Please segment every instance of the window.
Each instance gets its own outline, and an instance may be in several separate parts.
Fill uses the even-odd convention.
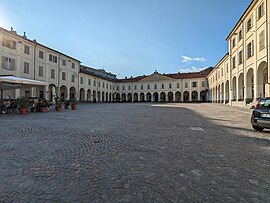
[[[178,82],[177,84],[177,88],[180,88],[180,84]]]
[[[29,54],[30,53],[30,49],[29,46],[24,46],[24,52],[25,54]]]
[[[247,46],[247,58],[249,58],[253,56],[253,41],[251,41]]]
[[[2,41],[2,45],[11,49],[16,49],[16,41],[11,40],[9,39],[3,38]]]
[[[8,57],[4,57],[3,55],[2,60],[2,68],[8,70],[13,70],[11,71],[15,70],[15,59],[14,59]]]
[[[150,85],[148,83],[147,88],[148,89],[150,89]]]
[[[164,89],[164,84],[163,85],[162,83],[161,88]]]
[[[193,88],[197,87],[197,82],[192,82],[192,86]]]
[[[41,66],[39,66],[39,76],[42,77],[43,77],[43,67]]]
[[[75,75],[73,73],[71,76],[71,82],[73,82],[74,84],[75,80]]]
[[[29,74],[29,63],[28,62],[24,62],[24,73]]]
[[[117,91],[119,90],[119,86],[116,87]]]
[[[264,3],[262,3],[258,8],[258,21],[264,14]]]
[[[106,83],[106,89],[108,89],[108,83]]]
[[[225,75],[224,74],[224,71],[222,67],[221,72],[221,76]]]
[[[55,70],[53,69],[51,69],[51,79],[55,79]]]
[[[232,62],[232,67],[233,69],[236,68],[236,57],[233,57]]]
[[[99,80],[98,85],[99,88],[101,84]]]
[[[94,80],[94,86],[96,86],[96,80]]]
[[[112,89],[112,85],[110,83],[110,89]]]
[[[83,84],[83,77],[80,77],[80,84]]]
[[[188,82],[185,82],[185,88],[188,88]]]
[[[72,63],[72,68],[75,69],[75,63]]]
[[[205,81],[202,81],[202,87],[205,87]]]
[[[49,54],[49,61],[56,63],[57,63],[57,56],[56,56]]]
[[[242,49],[239,53],[239,58],[238,56],[239,61],[239,65],[241,65],[243,62],[243,54]]]
[[[226,73],[230,72],[229,71],[229,67],[227,62],[226,64]]]
[[[262,51],[265,47],[265,31],[264,30],[260,32],[262,33],[259,34],[259,51]]]
[[[39,58],[43,59],[44,57],[44,53],[41,51],[39,51]]]
[[[236,45],[236,42],[235,37],[232,41],[232,47],[233,49]]]
[[[105,87],[105,83],[103,81],[102,86],[104,89]]]
[[[88,79],[88,84],[90,87],[91,83],[91,79]]]
[[[137,85],[135,85],[134,88],[134,90],[137,90]]]
[[[155,84],[154,87],[154,89],[157,89],[157,84]]]
[[[170,82],[169,84],[169,88],[172,88],[172,84]]]
[[[62,61],[62,65],[65,66],[66,66],[66,60],[64,58]]]
[[[125,86],[122,86],[122,90],[124,91],[125,90]]]
[[[128,89],[129,91],[131,88],[129,84]]]
[[[250,30],[252,27],[252,18],[250,18],[246,23],[246,32],[250,31]]]
[[[143,90],[143,85],[141,85],[141,90]]]
[[[240,41],[243,37],[243,33],[241,29],[238,34],[238,41]]]
[[[64,72],[62,72],[62,80],[64,80],[65,82],[66,78],[66,73]]]

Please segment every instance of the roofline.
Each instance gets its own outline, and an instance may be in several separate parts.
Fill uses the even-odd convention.
[[[227,52],[223,57],[216,65],[213,69],[207,76],[207,77],[212,74],[221,62],[228,56],[229,56],[229,52]]]
[[[247,12],[251,7],[256,0],[252,0],[252,1],[242,15],[239,19],[234,27],[227,37],[226,40],[226,42],[231,35],[235,29],[242,20],[242,19],[245,15]]]
[[[14,33],[4,28],[0,27],[0,30],[4,30],[3,31],[15,36],[27,41],[34,44],[45,48],[62,55],[72,59],[80,63],[81,63],[81,61],[72,57],[61,52],[51,48],[45,45],[41,44],[36,41],[28,39],[29,38],[24,38],[24,37],[16,33]]]

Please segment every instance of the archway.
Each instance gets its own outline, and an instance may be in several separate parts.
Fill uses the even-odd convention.
[[[112,95],[113,94],[109,93],[109,102],[113,101],[112,100]]]
[[[175,101],[177,102],[181,102],[181,91],[180,93],[179,91],[175,93]]]
[[[108,102],[108,92],[106,92],[105,97],[105,102]]]
[[[229,102],[229,80],[227,80],[225,84],[225,104]]]
[[[246,98],[246,103],[249,103],[253,101],[254,97],[254,72],[252,68],[250,68],[247,73],[247,84],[246,95],[247,93]]]
[[[144,93],[140,93],[140,102],[144,102],[145,101],[145,97]]]
[[[89,88],[87,91],[87,101],[91,101],[91,90]]]
[[[202,102],[206,102],[206,90],[205,92],[204,90],[200,92],[200,101]]]
[[[115,100],[116,98],[116,102],[120,102],[121,100],[120,94],[118,93],[117,92],[116,96]]]
[[[221,94],[220,97],[221,103],[224,103],[224,83],[222,83],[221,86],[221,91],[220,89]]]
[[[128,93],[127,98],[128,102],[132,102],[132,94],[130,93]]]
[[[97,100],[96,95],[97,97],[96,93],[96,90],[93,90],[93,102],[96,102]]]
[[[234,76],[232,80],[232,101],[236,101],[236,76]]]
[[[189,96],[190,98],[189,93],[188,91],[185,91],[183,95],[183,101],[185,102],[189,102],[190,101]]]
[[[97,93],[97,101],[100,102],[101,102],[101,92],[99,90]]]
[[[268,82],[268,71],[267,64],[264,60],[264,62],[261,62],[258,68],[258,97],[260,98],[268,96],[266,93],[265,88],[265,86]]]
[[[160,102],[166,102],[166,96],[165,92],[161,92],[160,95]]]
[[[245,74],[241,73],[238,78],[238,101],[243,101],[244,99],[244,75]]]
[[[66,86],[64,85],[63,84],[60,88],[60,93],[61,101],[63,101],[67,100],[67,95],[68,91]]]
[[[192,101],[194,102],[198,101],[198,92],[197,91],[193,91],[192,94]]]
[[[156,91],[153,95],[153,98],[154,102],[158,102],[159,100],[159,96],[157,92]]]
[[[151,102],[151,93],[148,92],[146,95],[146,100],[147,102]]]
[[[121,102],[126,102],[126,94],[124,93],[122,93],[121,100]]]
[[[105,94],[106,93],[102,92],[102,102],[106,101],[105,100]]]
[[[83,101],[85,101],[85,92],[84,88],[81,88],[80,91],[80,99],[81,103]]]
[[[134,93],[134,96],[133,100],[134,102],[138,102],[138,94],[136,93]]]
[[[57,89],[55,84],[50,84],[49,87],[49,100],[52,101],[53,97],[54,96],[56,96]],[[55,95],[53,95],[54,93]]]
[[[170,92],[168,94],[168,102],[173,102],[173,94],[174,93]]]
[[[74,87],[70,87],[70,101],[76,101],[76,89]]]

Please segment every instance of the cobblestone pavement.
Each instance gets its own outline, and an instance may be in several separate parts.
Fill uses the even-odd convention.
[[[249,121],[251,110],[212,104],[86,104],[80,105],[77,111],[66,110],[61,112],[33,113],[25,116],[17,115],[0,115],[0,202],[173,202],[218,202],[222,201],[237,202],[269,202],[270,198],[270,132],[259,133],[252,130]]]

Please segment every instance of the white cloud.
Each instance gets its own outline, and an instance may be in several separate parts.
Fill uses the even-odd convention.
[[[195,72],[199,72],[209,67],[197,67],[193,66],[191,67],[183,67],[179,69],[179,72],[182,73]]]
[[[182,56],[182,61],[183,63],[196,62],[206,62],[207,60],[203,57],[194,57],[186,56]]]

